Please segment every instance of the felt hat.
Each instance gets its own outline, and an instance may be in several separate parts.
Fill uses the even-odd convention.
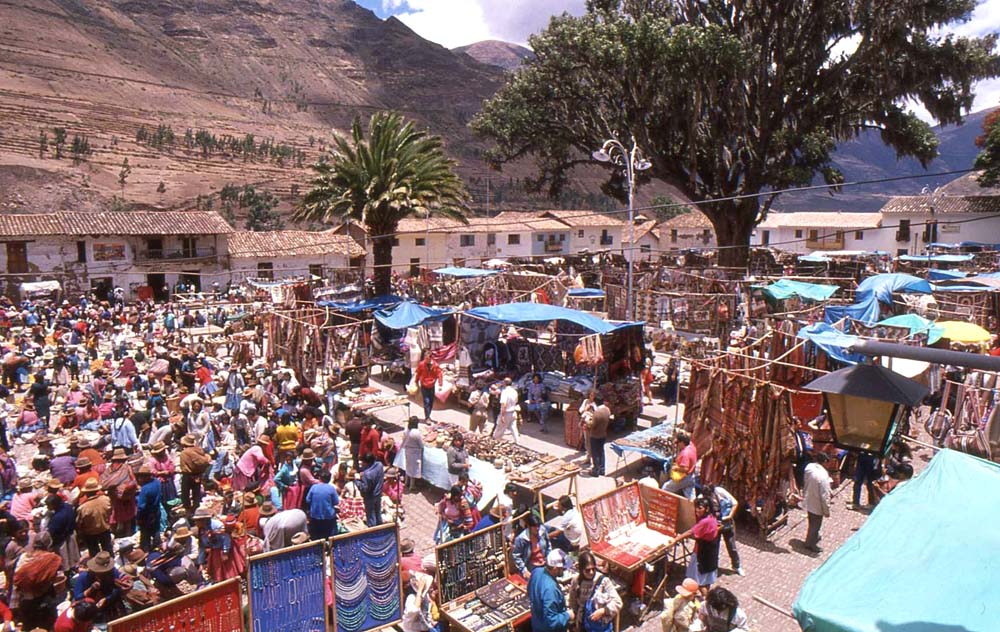
[[[400,550],[403,555],[412,554],[414,550],[415,545],[413,540],[409,538],[404,538],[400,543]]]
[[[136,476],[152,476],[153,473],[151,468],[147,464],[140,467],[136,473]]]
[[[48,481],[46,485],[47,491],[51,493],[57,493],[63,489],[64,485],[57,479],[53,478]]]
[[[100,492],[102,488],[100,484],[97,479],[93,478],[88,478],[81,490],[84,493],[93,493]]]
[[[87,568],[90,572],[101,573],[111,572],[114,568],[113,560],[111,554],[105,551],[101,551],[89,559],[87,563]]]
[[[128,456],[125,452],[123,448],[116,448],[113,453],[111,459],[113,461],[128,461]]]
[[[310,448],[306,448],[303,452],[300,459],[304,462],[312,461],[315,460],[315,455],[314,451]]]
[[[697,593],[699,589],[699,584],[695,579],[689,578],[685,578],[681,585],[676,586],[675,590],[678,595],[689,597]]]
[[[275,515],[277,511],[274,505],[269,501],[265,501],[261,506],[259,511],[260,517],[266,517]]]
[[[193,447],[196,443],[195,439],[193,435],[184,435],[180,441],[181,445],[185,447]]]
[[[36,438],[36,444],[40,445],[45,444],[52,444],[52,439],[49,435],[45,434]]]
[[[257,502],[256,495],[252,492],[246,492],[243,496],[243,502],[244,506],[256,506]]]
[[[309,541],[309,535],[305,532],[300,531],[294,534],[291,539],[291,544],[296,545],[303,544]]]
[[[92,466],[92,462],[88,457],[84,456],[85,457],[79,457],[75,463],[75,467],[77,470]]]
[[[157,441],[150,446],[150,450],[151,454],[161,454],[165,452],[166,448],[165,444],[161,441]]]
[[[195,511],[192,517],[193,520],[206,519],[211,519],[213,516],[212,512],[206,507],[198,507]]]
[[[192,538],[192,533],[187,526],[179,526],[175,531],[173,536],[175,540],[184,540]]]
[[[131,564],[137,566],[142,564],[147,559],[147,553],[139,548],[134,548],[125,555],[125,559]]]
[[[29,492],[33,489],[33,485],[31,480],[27,478],[22,478],[18,480],[17,488],[18,492],[23,493]]]
[[[122,573],[130,577],[134,578],[138,577],[138,570],[135,565],[130,564],[126,564],[120,569]]]

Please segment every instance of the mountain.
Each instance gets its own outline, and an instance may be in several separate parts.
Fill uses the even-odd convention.
[[[982,134],[982,122],[993,108],[969,114],[959,126],[938,126],[933,129],[940,142],[939,156],[924,169],[917,160],[911,158],[897,159],[894,151],[882,143],[876,130],[867,131],[854,140],[840,144],[834,154],[834,163],[843,171],[847,182],[872,180],[970,169],[979,151],[974,140]],[[776,207],[785,210],[827,210],[872,211],[879,210],[888,198],[897,195],[917,195],[926,187],[931,190],[960,178],[965,183],[960,189],[966,194],[975,194],[975,185],[970,186],[971,177],[961,178],[961,174],[943,176],[926,177],[845,188],[843,192],[832,195],[824,191],[781,195],[776,202]]]
[[[517,69],[525,60],[530,60],[534,58],[534,53],[528,48],[512,43],[496,40],[486,40],[453,49],[453,51],[466,54],[481,63],[502,68],[509,71]]]
[[[228,184],[253,184],[278,194],[288,206],[308,183],[309,169],[329,141],[332,129],[347,130],[356,115],[366,119],[374,110],[395,109],[444,137],[449,154],[460,162],[462,174],[470,181],[483,176],[482,143],[467,129],[469,120],[502,83],[503,71],[422,39],[394,17],[383,21],[351,0],[10,0],[0,4],[0,211],[45,211],[106,208],[113,196],[123,196],[129,202],[173,207],[192,206]],[[521,179],[528,171],[514,169],[507,177]],[[131,171],[120,178],[126,158]]]

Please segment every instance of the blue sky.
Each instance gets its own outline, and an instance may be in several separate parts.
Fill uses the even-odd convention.
[[[464,45],[487,39],[495,39],[525,44],[529,35],[543,29],[551,16],[567,12],[578,15],[584,11],[585,0],[354,0],[359,4],[374,11],[378,16],[384,18],[393,14],[424,38],[450,48]],[[1000,31],[1000,0],[982,0],[968,23],[955,25],[947,30],[960,35],[980,35]],[[976,110],[997,105],[1000,101],[1000,79],[981,83],[977,88]],[[926,118],[926,113],[915,107],[917,113]]]

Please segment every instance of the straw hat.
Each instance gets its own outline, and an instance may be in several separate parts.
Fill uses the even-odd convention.
[[[256,495],[252,492],[246,492],[243,497],[243,502],[244,506],[256,506],[257,502]]]
[[[140,467],[136,473],[136,476],[147,476],[151,477],[153,473],[151,468],[147,465],[142,465],[144,466]]]
[[[64,486],[60,480],[53,478],[48,481],[46,485],[47,491],[51,493],[57,493],[62,490]]]
[[[150,449],[151,454],[161,454],[165,452],[166,448],[165,444],[161,441],[156,441],[158,442],[153,443]]]
[[[192,538],[192,533],[187,526],[179,526],[175,531],[173,536],[175,540],[186,540]]]
[[[33,488],[32,481],[26,477],[19,479],[17,488],[19,493],[25,493],[30,492]]]
[[[91,467],[92,463],[89,458],[84,456],[77,459],[75,463],[75,468],[79,470],[84,468]]]
[[[181,438],[180,442],[183,447],[192,447],[196,445],[195,438],[191,435],[185,435]]]
[[[126,554],[125,559],[131,564],[137,566],[141,565],[146,560],[147,556],[146,552],[139,548],[135,548]]]
[[[258,514],[262,517],[267,517],[275,515],[277,511],[274,505],[269,501],[265,501],[261,506]]]
[[[96,493],[101,491],[101,486],[97,479],[93,478],[89,478],[84,485],[81,490],[84,493]]]
[[[113,453],[111,459],[113,461],[127,461],[128,457],[123,448],[116,448]]]
[[[89,559],[87,563],[87,567],[90,572],[101,573],[111,572],[114,568],[114,564],[111,554],[105,551],[102,551]]]
[[[404,538],[400,543],[400,550],[402,555],[412,554],[414,550],[415,546],[414,541],[409,538]]]
[[[306,448],[303,452],[300,459],[304,462],[312,461],[315,460],[315,455],[314,451],[310,448]]]
[[[206,519],[211,519],[213,516],[212,512],[206,507],[198,507],[195,511],[192,517],[193,520]]]

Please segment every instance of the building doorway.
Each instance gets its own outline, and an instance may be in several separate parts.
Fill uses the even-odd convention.
[[[195,270],[189,270],[187,271],[183,271],[178,277],[178,282],[184,286],[188,292],[198,292],[201,290],[200,281],[200,273]]]
[[[112,277],[101,277],[97,278],[91,278],[90,283],[90,289],[96,296],[98,301],[108,301],[111,299],[111,295],[113,288],[113,281]]]
[[[159,302],[168,300],[169,296],[169,288],[167,287],[166,276],[162,273],[151,273],[147,275],[147,284],[152,290],[154,301]]]

